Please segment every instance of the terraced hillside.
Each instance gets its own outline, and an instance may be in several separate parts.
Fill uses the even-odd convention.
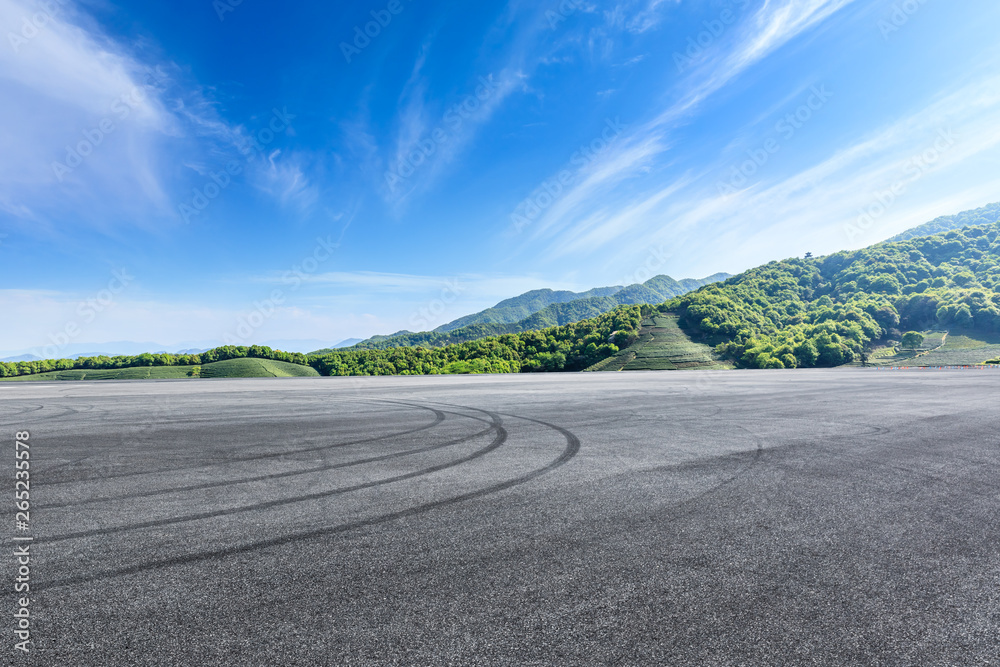
[[[249,358],[240,358],[208,364],[202,367],[200,377],[205,378],[248,378],[271,377],[318,377],[319,373],[312,367],[273,360]]]
[[[900,350],[895,352],[890,348],[885,348],[874,355],[871,365],[882,366],[925,366],[930,367],[979,365],[1000,358],[1000,335],[966,330],[957,329],[947,334],[940,332],[925,332],[925,342],[918,351]]]
[[[728,369],[732,366],[716,359],[711,346],[694,341],[679,327],[678,316],[658,313],[643,322],[637,342],[622,350],[618,354],[587,369],[589,371],[600,371]]]

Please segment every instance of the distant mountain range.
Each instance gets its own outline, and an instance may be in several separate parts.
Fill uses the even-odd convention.
[[[660,303],[710,284],[730,278],[729,274],[719,273],[700,280],[694,279],[677,280],[665,275],[657,276],[641,284],[597,288],[579,293],[546,289],[529,291],[519,296],[504,300],[490,308],[458,319],[441,326],[433,331],[416,333],[405,331],[386,336],[376,336],[353,345],[353,349],[382,349],[413,346],[438,347],[508,333],[514,333],[570,324],[606,313],[621,305],[648,304]],[[322,354],[328,350],[320,350],[310,354]]]
[[[658,304],[695,291],[703,286],[731,279],[730,274],[721,273],[699,280],[675,280],[667,276],[657,276],[641,284],[595,288],[584,292],[534,290],[500,302],[488,309],[459,318],[438,327],[434,331],[415,333],[404,330],[388,336],[375,336],[366,340],[351,338],[311,354],[338,349],[380,349],[408,346],[436,347],[507,333],[514,333],[570,324],[606,313],[621,305]],[[220,345],[221,341],[198,340],[168,346],[160,343],[127,341],[73,344],[60,349],[57,356],[74,359],[84,356],[112,356],[173,351],[183,354],[199,354]],[[906,231],[884,242],[890,243],[927,237],[940,233],[1000,222],[1000,202],[939,218]],[[328,345],[326,341],[315,340],[288,340],[250,341],[277,350],[302,353]],[[4,362],[38,361],[40,349],[4,351],[8,356],[0,360]]]

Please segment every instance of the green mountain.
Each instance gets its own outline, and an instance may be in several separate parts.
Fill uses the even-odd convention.
[[[839,253],[816,259],[790,259],[755,268],[728,280],[662,304],[658,310],[679,314],[682,323],[718,343],[716,350],[739,366],[754,368],[833,366],[849,363],[880,342],[901,340],[903,331],[954,328],[988,334],[1000,331],[1000,222],[896,242],[887,242],[856,251]]]
[[[376,336],[355,345],[350,349],[389,349],[397,347],[438,347],[463,343],[488,337],[567,325],[604,314],[621,305],[655,304],[689,292],[702,286],[728,278],[729,274],[720,273],[701,280],[691,279],[677,281],[667,276],[657,276],[642,284],[599,288],[582,293],[546,290],[535,290],[501,302],[492,308],[461,318],[432,331],[416,333],[404,331],[387,336]],[[309,356],[321,356],[332,351],[328,349],[314,352]],[[525,312],[529,314],[520,319],[511,321],[511,317]],[[452,327],[457,323],[466,323],[459,327]]]
[[[331,350],[310,360],[311,365],[323,375],[406,375],[564,371],[584,370],[614,355],[638,339],[642,321],[653,309],[649,306],[630,305],[618,307],[597,317],[564,326],[491,337],[440,347],[399,347],[377,350],[355,349]]]
[[[588,298],[609,296],[621,290],[621,286],[594,288],[584,293],[576,293],[569,291],[555,291],[547,289],[529,291],[519,296],[504,300],[493,307],[480,312],[462,317],[434,329],[435,332],[447,332],[477,324],[509,324],[518,322],[549,306]]]
[[[901,340],[903,330],[955,329],[951,337],[940,330],[926,352],[937,359],[977,364],[998,355],[1000,340],[1000,222],[820,257],[773,262],[655,306],[622,305],[604,315],[564,326],[489,337],[443,347],[403,347],[377,350],[353,349],[336,351],[312,359],[312,365],[323,374],[333,375],[598,370],[746,367],[769,368],[836,366],[852,362],[868,349],[890,340]],[[949,352],[948,338],[956,340]]]
[[[429,337],[420,345],[330,350],[311,357],[259,347],[225,347],[194,355],[146,355],[0,363],[0,377],[32,379],[86,379],[286,375],[365,375],[708,368],[788,368],[844,365],[869,354],[874,360],[906,360],[907,365],[976,364],[1000,359],[1000,221],[815,258],[778,260],[654,305],[619,303],[627,299],[660,300],[664,292],[693,286],[661,276],[614,292],[548,305],[516,323],[477,323],[446,332],[400,335]],[[569,324],[547,325],[583,317]],[[897,340],[908,345],[887,346]]]
[[[1000,203],[994,203],[981,208],[963,212],[956,215],[939,217],[932,221],[906,231],[901,234],[891,238],[886,242],[898,242],[931,235],[976,225],[987,225],[1000,221]]]

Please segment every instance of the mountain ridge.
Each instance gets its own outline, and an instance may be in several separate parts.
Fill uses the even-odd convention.
[[[386,336],[374,336],[347,349],[384,349],[415,346],[436,347],[463,343],[491,336],[503,335],[567,325],[604,314],[619,306],[658,303],[730,277],[725,273],[717,273],[702,279],[685,279],[678,281],[666,275],[655,276],[644,283],[625,286],[602,287],[578,293],[545,289],[530,291],[518,296],[503,300],[493,307],[458,319],[429,332],[414,332],[404,331]],[[507,321],[512,314],[537,307],[547,303],[520,320]],[[335,347],[311,352],[310,356],[324,355]],[[472,322],[457,328],[446,328],[457,322]],[[590,295],[570,300],[564,299],[582,295]]]

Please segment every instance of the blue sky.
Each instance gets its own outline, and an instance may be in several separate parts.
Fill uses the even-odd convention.
[[[679,278],[738,271],[775,259],[866,246],[935,217],[1000,200],[1000,45],[995,35],[1000,9],[994,1],[753,0],[705,1],[674,0],[436,3],[409,0],[342,3],[186,0],[164,3],[52,0],[0,0],[0,134],[0,306],[6,314],[0,354],[129,339],[173,346],[296,340],[326,341],[435,326],[534,287],[580,289],[642,280],[659,272]]]

